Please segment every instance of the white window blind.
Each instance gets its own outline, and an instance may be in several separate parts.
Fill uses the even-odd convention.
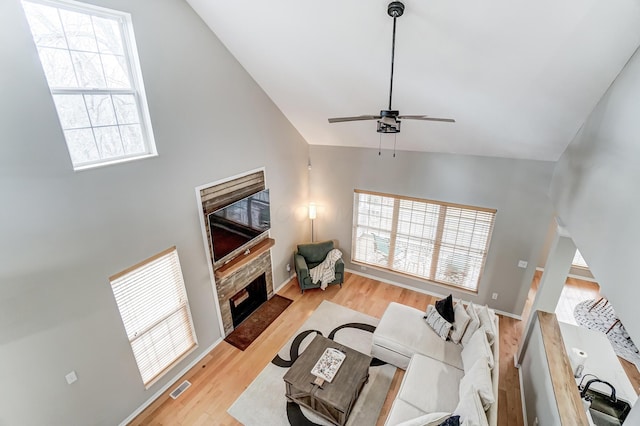
[[[576,250],[572,263],[572,266],[581,268],[588,269],[588,266],[585,260],[579,251],[580,250]]]
[[[133,33],[131,19],[128,14],[72,1],[56,0],[23,0],[23,6],[58,115],[73,165],[75,170],[116,162],[155,155],[155,147]]]
[[[352,247],[352,260],[421,278],[476,291],[485,261],[495,217],[496,210],[378,193],[356,190],[354,194],[354,217]]]
[[[144,384],[147,388],[159,377],[195,347],[197,343],[176,247],[172,247],[110,278],[113,292]]]

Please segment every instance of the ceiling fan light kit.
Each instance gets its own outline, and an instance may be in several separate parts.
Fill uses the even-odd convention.
[[[430,117],[425,115],[409,115],[401,116],[398,110],[392,110],[393,79],[394,74],[395,39],[396,31],[396,19],[404,14],[405,6],[401,1],[394,1],[388,4],[387,13],[393,19],[391,65],[389,100],[388,109],[380,111],[380,115],[364,115],[349,117],[328,118],[329,123],[333,123],[368,120],[377,120],[377,133],[390,133],[394,134],[400,132],[401,123],[400,119],[407,119],[429,121],[447,122],[454,123],[455,119]]]

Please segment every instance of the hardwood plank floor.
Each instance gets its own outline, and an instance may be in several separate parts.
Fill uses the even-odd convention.
[[[326,291],[310,290],[301,295],[295,278],[277,293],[294,301],[244,353],[225,342],[221,343],[185,376],[193,384],[180,398],[174,400],[164,395],[137,417],[131,424],[136,425],[239,425],[237,421],[228,414],[227,410],[299,327],[312,313],[324,299],[379,318],[391,300],[424,310],[427,305],[436,302],[434,297],[353,274],[347,273],[344,287],[331,286]],[[518,372],[513,363],[513,356],[517,348],[523,322],[510,318],[500,316],[500,340],[499,425],[519,426],[523,424]],[[404,374],[403,370],[398,369],[376,425],[383,425],[398,390]]]

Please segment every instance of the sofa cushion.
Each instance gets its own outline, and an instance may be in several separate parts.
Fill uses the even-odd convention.
[[[474,306],[480,322],[480,327],[483,328],[487,336],[487,339],[490,345],[493,345],[494,340],[496,336],[495,324],[493,320],[494,316],[489,312],[489,307],[485,305],[483,306]]]
[[[463,366],[460,353],[462,348],[450,341],[444,341],[423,321],[423,311],[412,307],[391,301],[382,317],[373,335],[373,344],[381,347],[388,351],[399,354],[409,360],[416,352],[444,362],[461,370]]]
[[[455,343],[459,343],[463,336],[469,322],[471,318],[466,312],[464,305],[460,302],[455,305],[454,312],[455,319],[452,328],[450,335],[450,339]]]
[[[396,397],[390,409],[389,414],[385,422],[385,426],[395,426],[403,422],[408,421],[426,414],[425,412],[418,408]]]
[[[451,417],[451,413],[441,412],[434,413],[428,413],[415,418],[410,420],[405,421],[396,425],[397,426],[439,426],[445,421]]]
[[[467,345],[465,345],[461,352],[461,356],[465,372],[468,372],[473,366],[478,359],[484,359],[491,370],[494,366],[494,359],[492,350],[488,343],[484,329],[478,329],[470,339]]]
[[[460,417],[464,426],[488,426],[487,418],[479,396],[476,390],[472,386],[471,388],[467,388],[460,392],[459,402],[457,406],[454,410],[455,414],[460,415]]]
[[[323,261],[328,253],[334,248],[334,243],[330,240],[328,241],[320,242],[316,243],[300,244],[297,246],[298,250],[298,254],[304,257],[310,269]]]
[[[495,398],[493,388],[493,384],[491,378],[491,372],[487,364],[484,359],[478,359],[473,365],[470,370],[466,372],[460,383],[460,393],[467,391],[462,388],[474,387],[478,393],[484,409],[486,410],[495,402]]]
[[[464,346],[468,343],[471,337],[480,326],[479,318],[475,310],[472,302],[470,302],[466,309],[467,314],[471,317],[470,321],[461,340],[461,344]]]
[[[441,339],[446,340],[448,339],[450,331],[452,327],[452,323],[447,321],[438,311],[433,305],[429,305],[426,312],[428,312],[424,318],[426,322],[438,335]]]
[[[450,323],[453,323],[455,319],[454,315],[454,311],[452,295],[450,295],[443,299],[435,302],[435,307],[438,312],[444,319]]]
[[[415,354],[411,360],[406,372],[397,397],[427,413],[447,411],[452,413],[458,402],[460,382],[465,373],[461,370],[426,356]]]

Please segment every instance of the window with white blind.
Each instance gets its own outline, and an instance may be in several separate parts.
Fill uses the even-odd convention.
[[[576,250],[572,263],[572,266],[585,269],[588,269],[588,266],[585,260],[579,251],[580,250]]]
[[[131,18],[128,14],[68,0],[23,0],[23,6],[59,118],[73,166],[77,170],[156,155],[155,147],[133,33]]]
[[[354,216],[352,246],[352,261],[361,263],[477,292],[479,279],[484,266],[495,218],[496,210],[379,193],[356,190],[354,194]]]
[[[109,278],[112,288],[143,382],[147,388],[197,346],[197,342],[176,247],[172,247],[124,271]]]

